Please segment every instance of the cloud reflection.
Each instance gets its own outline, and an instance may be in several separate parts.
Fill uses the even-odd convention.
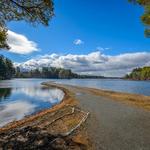
[[[50,102],[52,104],[57,103],[58,101],[58,103],[62,100],[64,96],[64,92],[62,90],[56,89],[49,89],[33,88],[15,88],[17,89],[13,89],[13,91],[15,94],[20,93],[24,94],[28,96],[36,98],[38,100],[45,102]]]
[[[20,100],[12,103],[8,103],[4,105],[0,106],[0,126],[4,126],[6,124],[15,120],[19,120],[23,118],[24,116],[32,113],[33,112],[34,112],[36,106],[35,105],[28,102],[27,102]]]

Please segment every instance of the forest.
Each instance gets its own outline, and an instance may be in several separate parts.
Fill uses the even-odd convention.
[[[133,69],[131,73],[126,75],[125,77],[126,79],[137,80],[150,80],[150,66],[144,66],[146,67],[138,68]]]
[[[76,73],[74,73],[70,70],[72,69],[57,68],[55,67],[43,67],[39,69],[40,68],[37,68],[32,70],[24,71],[20,71],[22,70],[18,67],[16,67],[15,79],[16,78],[43,78],[58,79],[65,79],[80,78],[105,78],[102,76],[86,75],[80,75]]]

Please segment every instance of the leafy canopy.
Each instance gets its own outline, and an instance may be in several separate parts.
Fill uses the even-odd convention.
[[[124,78],[135,80],[150,80],[150,66],[146,66],[142,68],[137,68],[133,69],[131,73],[126,75],[126,77]]]
[[[4,48],[6,49],[10,48],[9,47],[7,43],[7,34],[6,23],[10,21],[19,21],[23,20],[35,26],[35,25],[42,24],[46,26],[48,26],[49,22],[54,14],[53,12],[54,10],[53,5],[53,1],[51,0],[0,0],[0,49]]]
[[[143,22],[146,27],[145,32],[145,36],[150,38],[150,0],[129,0],[129,1],[134,3],[137,4],[138,4],[144,7],[144,13],[141,17],[142,22]]]

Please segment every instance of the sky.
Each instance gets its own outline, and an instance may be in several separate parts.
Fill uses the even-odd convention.
[[[130,72],[133,68],[140,67],[147,65],[150,65],[150,39],[144,37],[144,26],[140,20],[143,10],[140,6],[131,4],[126,0],[112,0],[108,1],[100,0],[54,0],[54,11],[55,15],[50,22],[48,27],[45,27],[39,24],[35,27],[23,21],[19,22],[8,22],[8,42],[11,48],[9,51],[0,51],[0,53],[9,58],[14,62],[14,64],[26,69],[32,69],[37,67],[50,66],[68,68],[77,73],[110,76],[122,76]]]

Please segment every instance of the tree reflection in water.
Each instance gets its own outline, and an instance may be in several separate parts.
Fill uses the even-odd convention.
[[[7,99],[11,94],[12,89],[10,88],[0,88],[0,101]]]

